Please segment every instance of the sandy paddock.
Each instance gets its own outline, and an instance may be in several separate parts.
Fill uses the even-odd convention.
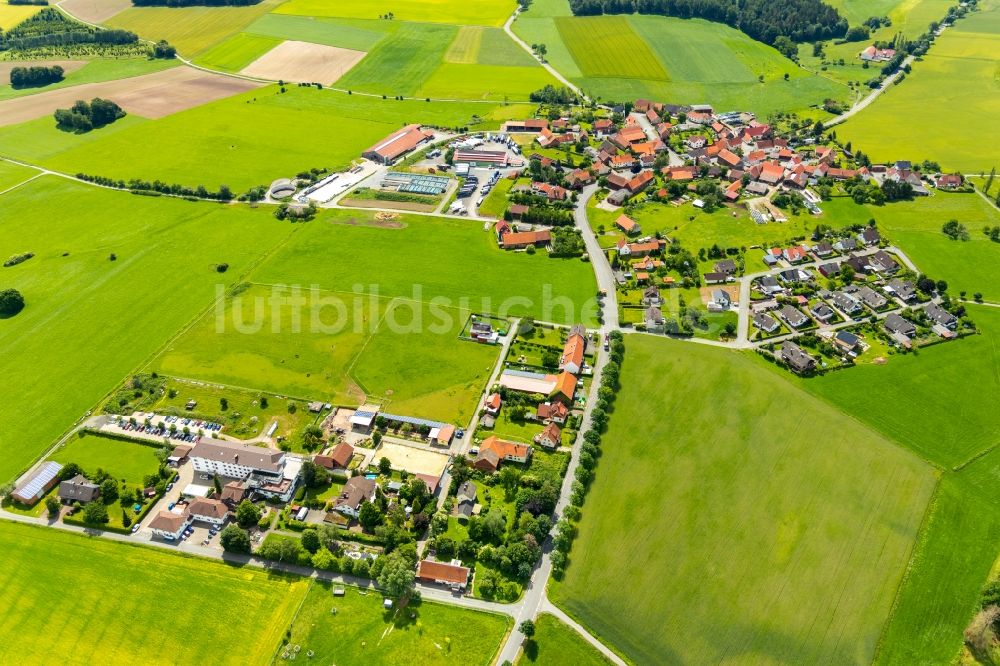
[[[248,76],[277,81],[297,82],[331,84],[345,74],[365,56],[366,52],[299,41],[284,41],[244,68],[241,73]]]
[[[205,72],[187,67],[177,67],[155,73],[112,81],[79,85],[12,99],[0,102],[0,126],[11,125],[50,115],[58,108],[68,108],[77,100],[88,100],[97,97],[113,100],[129,113],[150,119],[155,119],[259,87],[260,83]]]
[[[426,474],[439,477],[447,466],[449,458],[447,454],[397,443],[383,439],[382,443],[376,452],[373,459],[375,463],[383,457],[389,458],[393,470],[404,470],[413,474]]]
[[[0,84],[10,84],[10,72],[17,67],[51,67],[57,65],[63,68],[64,74],[68,74],[79,69],[85,65],[88,61],[80,60],[36,60],[34,61],[0,61]],[[44,90],[44,87],[40,87],[36,90]]]
[[[86,22],[93,23],[101,23],[132,6],[131,0],[64,0],[60,3],[60,7],[70,14]]]

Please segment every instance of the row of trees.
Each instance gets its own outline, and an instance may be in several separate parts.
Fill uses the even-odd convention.
[[[635,13],[661,15],[682,18],[700,18],[727,24],[744,32],[753,39],[777,46],[781,37],[792,42],[824,40],[845,35],[849,24],[834,8],[819,0],[787,0],[783,2],[770,2],[766,0],[570,0],[570,7],[574,15],[627,14]]]
[[[93,98],[90,103],[78,99],[70,109],[57,109],[54,114],[57,125],[60,129],[81,133],[105,126],[125,116],[125,111],[113,101],[100,98]]]
[[[50,67],[42,66],[36,66],[26,67],[22,66],[14,67],[10,73],[10,81],[13,88],[38,87],[61,81],[64,75],[64,70],[60,65],[55,65]]]
[[[0,33],[0,50],[20,50],[51,46],[62,46],[80,44],[126,45],[138,43],[138,36],[130,31],[118,29],[101,29],[87,25],[70,18],[53,8],[47,7],[4,33]]]
[[[210,191],[202,185],[193,188],[179,184],[170,184],[159,180],[149,181],[138,179],[125,180],[92,175],[78,172],[75,177],[81,180],[116,189],[130,190],[137,193],[152,193],[206,199],[211,199],[224,202],[232,200],[234,196],[230,188],[226,185],[221,185],[217,191]]]

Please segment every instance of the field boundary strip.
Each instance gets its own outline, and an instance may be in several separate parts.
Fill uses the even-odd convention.
[[[294,626],[304,606],[309,594],[315,583],[316,578],[308,577],[308,583],[300,601],[287,626],[285,631],[290,631]],[[270,664],[276,664],[283,645],[280,639],[277,645],[276,645],[271,657]]]

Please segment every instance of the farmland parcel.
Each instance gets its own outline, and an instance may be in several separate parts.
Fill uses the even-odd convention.
[[[659,662],[667,655],[676,662],[727,661],[869,663],[901,577],[935,479],[923,462],[823,403],[810,398],[747,355],[637,336],[629,338],[620,392],[564,582],[555,587],[553,598],[625,655],[639,662]],[[663,390],[663,377],[670,377],[670,391]]]

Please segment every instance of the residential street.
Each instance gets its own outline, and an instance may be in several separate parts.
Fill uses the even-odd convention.
[[[865,97],[854,104],[849,110],[823,124],[827,129],[844,122],[864,109],[875,101],[880,95],[893,86],[902,74],[905,67],[912,64],[916,59],[912,56],[908,56],[903,62],[900,68],[895,72],[884,80],[881,85]]]

